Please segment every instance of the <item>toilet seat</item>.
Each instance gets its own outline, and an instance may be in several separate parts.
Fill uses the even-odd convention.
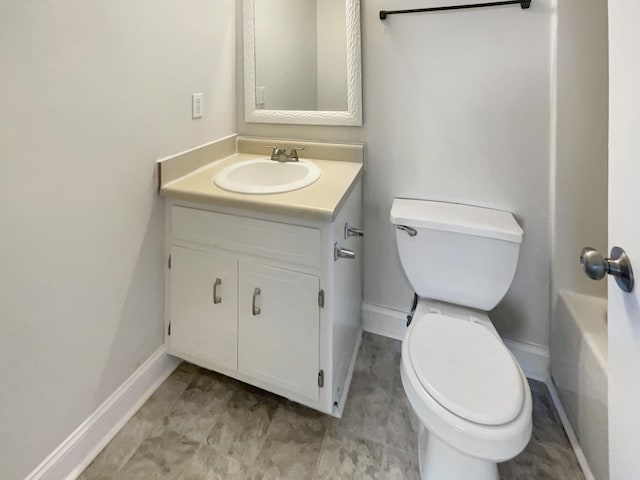
[[[438,332],[438,327],[429,328],[419,327],[426,320],[431,320],[428,307],[419,303],[414,319],[405,335],[402,345],[401,372],[402,383],[408,399],[421,424],[439,439],[458,451],[470,456],[495,462],[505,461],[511,459],[523,450],[529,441],[532,429],[532,404],[530,390],[526,377],[509,351],[501,344],[501,350],[510,356],[508,364],[513,365],[518,373],[523,391],[523,397],[520,410],[516,417],[506,423],[495,425],[487,425],[472,421],[448,409],[433,396],[422,383],[414,366],[419,360],[411,360],[410,347],[415,331],[422,332],[415,338],[421,338],[423,333]],[[474,322],[470,317],[472,311],[467,309],[454,307],[456,317],[441,315],[440,319],[449,321]],[[442,337],[435,333],[434,339],[439,340],[443,346],[449,348],[453,357],[463,350],[461,342],[454,342],[445,345]],[[484,328],[499,341],[501,341],[489,322],[488,325],[467,325],[467,327]],[[480,318],[481,323],[489,320]],[[493,398],[500,404],[500,398]]]
[[[438,313],[429,313],[420,318],[407,336],[409,361],[421,385],[443,408],[466,420],[483,425],[493,426],[507,423],[515,419],[523,408],[525,393],[522,376],[518,366],[503,342],[481,323],[468,318],[462,319]]]

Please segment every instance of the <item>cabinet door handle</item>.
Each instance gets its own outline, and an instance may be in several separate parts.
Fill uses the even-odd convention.
[[[260,295],[261,291],[260,288],[255,288],[253,293],[252,300],[252,312],[253,316],[259,315],[261,313],[261,309],[260,308],[256,306],[256,299],[258,295]]]
[[[218,304],[222,302],[222,297],[217,295],[217,287],[222,285],[222,281],[220,278],[216,278],[216,279],[213,286],[213,300],[214,304]]]

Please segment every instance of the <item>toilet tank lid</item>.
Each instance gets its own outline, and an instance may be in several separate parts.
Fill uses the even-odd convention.
[[[517,243],[522,243],[523,231],[510,212],[474,206],[452,203],[422,200],[396,198],[393,202],[390,216],[392,224],[410,226],[416,228],[422,228],[446,231],[497,239]]]

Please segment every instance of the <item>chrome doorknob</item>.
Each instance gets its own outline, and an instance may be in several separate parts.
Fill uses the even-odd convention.
[[[586,275],[593,280],[601,280],[607,274],[614,276],[619,287],[626,292],[632,292],[634,285],[634,279],[633,272],[630,261],[624,250],[620,247],[614,246],[611,251],[610,258],[605,258],[596,250],[590,247],[583,248],[580,257],[580,262]]]
[[[606,267],[608,262],[596,249],[589,247],[584,247],[580,256],[580,262],[583,268],[585,275],[594,280],[600,280],[604,278],[607,272],[607,268]]]

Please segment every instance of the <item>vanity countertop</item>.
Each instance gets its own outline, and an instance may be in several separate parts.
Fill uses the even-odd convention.
[[[213,181],[214,176],[227,166],[249,160],[265,158],[265,155],[242,153],[236,153],[203,166],[194,171],[160,186],[160,192],[163,197],[191,202],[250,210],[273,214],[293,215],[311,220],[333,221],[343,202],[362,174],[363,166],[362,162],[309,159],[321,169],[323,175],[313,184],[298,190],[274,194],[245,194],[232,192],[219,188]]]

